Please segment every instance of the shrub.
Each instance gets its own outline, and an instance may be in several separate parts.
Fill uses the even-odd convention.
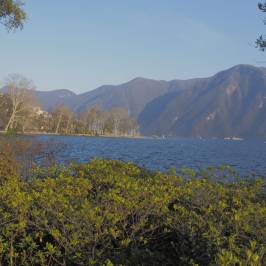
[[[4,173],[5,178],[0,187],[0,261],[2,265],[175,265],[266,265],[265,251],[266,243],[266,203],[264,181],[260,179],[251,181],[240,179],[229,182],[215,180],[214,176],[221,173],[225,169],[205,171],[202,178],[192,170],[177,176],[173,171],[165,173],[147,171],[131,163],[108,160],[94,160],[88,163],[70,165],[66,167],[54,166],[35,170],[32,178],[22,180],[16,177],[15,171],[4,172],[1,167],[5,168],[1,158],[0,173]]]

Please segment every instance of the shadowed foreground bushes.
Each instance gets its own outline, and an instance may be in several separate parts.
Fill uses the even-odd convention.
[[[146,171],[132,164],[117,161],[95,160],[85,164],[74,164],[68,167],[56,166],[41,168],[34,168],[27,179],[20,178],[12,158],[0,152],[0,265],[159,265],[266,265],[265,247],[266,243],[266,198],[262,180],[225,182],[213,181],[214,175],[221,174],[224,170],[205,171],[199,179],[192,170],[187,171],[181,176],[171,173],[157,173]]]

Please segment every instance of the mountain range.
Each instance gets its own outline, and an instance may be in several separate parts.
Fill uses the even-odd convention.
[[[78,113],[94,105],[100,105],[103,110],[108,110],[113,107],[122,107],[127,109],[130,115],[138,120],[141,133],[145,135],[194,137],[211,138],[239,137],[240,138],[259,138],[266,139],[266,68],[247,65],[238,65],[229,69],[222,71],[211,77],[185,80],[160,81],[156,80],[141,78],[137,78],[120,85],[106,85],[82,94],[76,94],[68,90],[42,91],[37,91],[36,95],[44,110],[51,111],[56,105],[63,104],[68,106]]]

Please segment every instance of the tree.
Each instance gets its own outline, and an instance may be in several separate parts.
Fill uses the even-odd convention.
[[[0,93],[0,128],[2,131],[5,127],[7,123],[7,121],[10,115],[10,108],[11,104],[10,97],[5,93]]]
[[[21,126],[24,130],[24,125],[27,119],[31,117],[35,110],[37,105],[34,96],[34,87],[32,83],[27,79],[21,76],[14,74],[16,75],[11,75],[7,78],[6,85],[7,91],[7,95],[9,98],[9,104],[7,112],[8,116],[7,122],[5,126],[5,131],[11,130],[15,130]]]
[[[54,123],[53,129],[55,134],[62,133],[68,134],[72,133],[73,124],[74,114],[67,106],[61,105],[57,107],[56,108],[52,113],[53,125]]]
[[[18,0],[0,0],[0,23],[4,25],[9,31],[14,30],[18,28],[22,28],[26,19],[26,14],[23,8],[24,3],[22,1]]]
[[[84,133],[95,134],[103,134],[104,122],[104,112],[102,112],[100,106],[96,105],[95,105],[80,114],[80,121],[81,121]]]
[[[257,47],[263,51],[265,50],[266,46],[266,41],[265,36],[261,35],[260,35],[256,42]],[[258,7],[262,12],[266,12],[266,2],[260,2],[258,5]],[[264,22],[265,26],[266,24],[266,19]]]
[[[107,114],[108,118],[106,123],[108,124],[108,128],[112,127],[112,132],[115,136],[122,135],[136,135],[138,131],[138,127],[137,122],[134,118],[129,117],[128,112],[128,110],[118,107],[113,107]]]
[[[124,134],[132,136],[138,135],[138,128],[139,130],[137,122],[134,118],[127,117],[121,121],[121,128],[122,134]]]
[[[116,136],[120,134],[121,134],[121,130],[122,122],[126,119],[128,118],[128,111],[122,108],[118,107],[115,107],[110,110],[110,117],[111,123],[113,126],[113,134]]]

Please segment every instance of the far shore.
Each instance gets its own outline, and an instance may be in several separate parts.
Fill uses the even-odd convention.
[[[153,138],[151,137],[139,135],[116,135],[108,134],[100,135],[82,134],[64,134],[60,133],[42,132],[18,132],[13,136],[32,136],[41,135],[60,136],[71,136],[76,137],[74,136],[81,137],[97,137],[116,138],[127,138],[138,139],[142,139]],[[5,131],[0,131],[0,135],[5,135],[9,136],[9,134]],[[12,134],[11,135],[12,137]]]

